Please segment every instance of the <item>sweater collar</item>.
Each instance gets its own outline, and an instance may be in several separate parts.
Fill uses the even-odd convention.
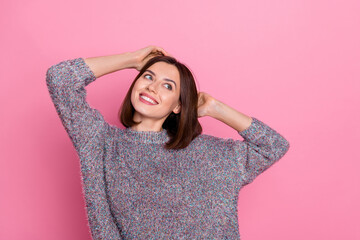
[[[162,129],[162,131],[140,131],[134,130],[129,127],[123,130],[124,136],[128,141],[134,142],[151,143],[155,143],[162,144],[168,142],[170,138],[167,133],[167,129]]]

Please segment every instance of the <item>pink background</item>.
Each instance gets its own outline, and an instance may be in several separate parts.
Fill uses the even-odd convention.
[[[0,2],[1,44],[0,133],[0,240],[90,239],[82,190],[79,163],[76,153],[56,113],[45,84],[45,73],[50,66],[67,59],[115,54],[139,49],[151,44],[161,46],[190,67],[195,74],[199,88],[240,111],[263,121],[287,138],[291,147],[285,157],[240,192],[238,208],[240,231],[243,240],[360,239],[360,173],[359,128],[360,116],[360,0],[311,0],[195,1],[191,0],[181,1],[77,1],[71,0],[55,1],[35,0],[29,1],[9,0]],[[87,87],[89,104],[100,111],[109,123],[122,127],[117,118],[118,109],[129,86],[136,74],[136,70],[125,70],[101,77]],[[233,129],[214,119],[206,117],[201,119],[205,133],[221,137],[242,139]]]

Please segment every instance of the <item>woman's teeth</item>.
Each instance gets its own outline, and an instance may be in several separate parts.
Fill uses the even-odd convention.
[[[156,102],[149,98],[143,95],[140,96],[140,97],[149,102],[153,104],[158,104]]]

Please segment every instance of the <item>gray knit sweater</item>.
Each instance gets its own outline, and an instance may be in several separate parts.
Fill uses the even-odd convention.
[[[250,126],[239,133],[245,140],[225,139],[203,134],[194,139],[186,149],[176,150],[166,150],[163,146],[169,139],[166,130],[159,132],[135,131],[130,128],[122,129],[107,123],[99,111],[93,108],[87,103],[85,86],[97,79],[82,57],[61,62],[47,69],[46,78],[47,86],[58,115],[79,156],[88,220],[93,239],[240,239],[238,227],[237,204],[239,190],[281,158],[289,150],[289,142],[282,136],[270,127],[254,117]]]

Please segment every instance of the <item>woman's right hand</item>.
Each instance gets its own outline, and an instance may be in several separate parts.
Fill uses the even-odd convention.
[[[152,45],[148,46],[139,50],[132,52],[135,62],[135,64],[134,68],[140,71],[142,67],[146,64],[147,61],[154,57],[159,56],[171,56],[170,54],[166,52],[163,48]]]

